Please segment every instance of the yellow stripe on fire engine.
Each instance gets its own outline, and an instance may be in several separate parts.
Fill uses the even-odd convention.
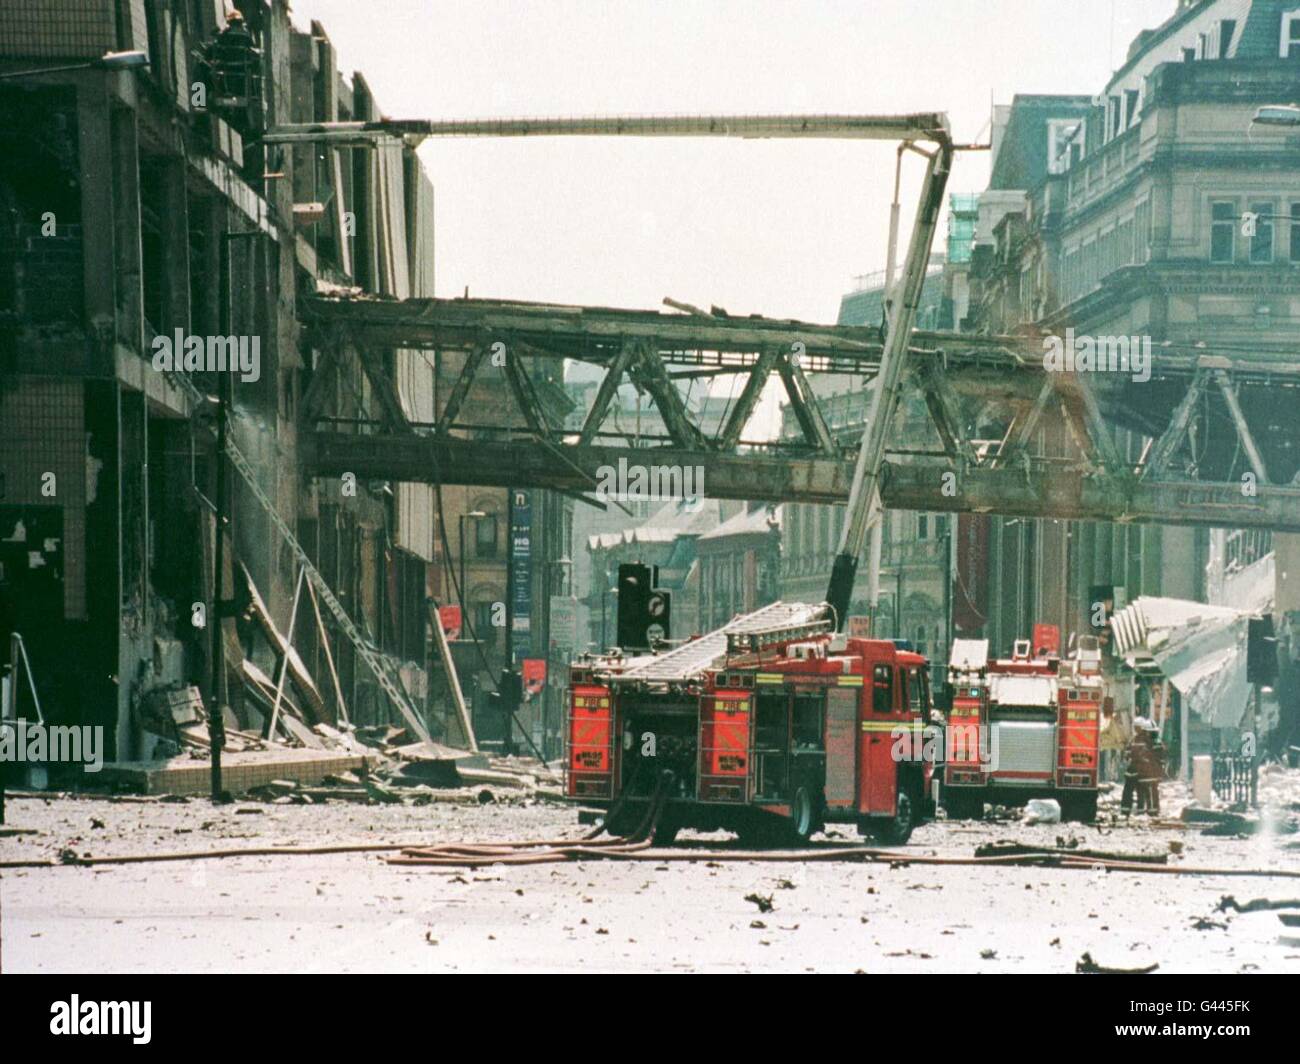
[[[840,686],[855,686],[859,687],[863,686],[863,676],[859,675],[843,675],[837,678],[837,684]]]
[[[861,727],[862,732],[891,732],[897,729],[915,730],[919,731],[924,730],[925,724],[919,721],[863,721]]]
[[[756,677],[756,682],[760,684],[779,684],[783,683],[785,678],[783,674],[758,673]]]

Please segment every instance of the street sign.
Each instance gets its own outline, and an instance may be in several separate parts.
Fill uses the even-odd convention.
[[[459,605],[438,606],[439,620],[447,639],[453,641],[460,639],[463,621],[461,609]]]
[[[523,688],[529,698],[537,695],[545,687],[547,662],[543,659],[525,658],[522,663]]]

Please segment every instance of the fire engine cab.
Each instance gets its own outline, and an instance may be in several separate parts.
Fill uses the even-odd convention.
[[[1104,693],[1100,647],[1095,637],[1083,636],[1068,658],[1060,658],[1058,629],[1050,625],[1035,625],[1034,640],[1016,640],[1011,658],[988,660],[988,640],[954,640],[949,667],[952,701],[947,721],[941,803],[950,818],[979,819],[985,804],[1020,805],[1032,798],[1052,797],[1060,802],[1063,820],[1095,820],[1097,802],[1099,730]]]
[[[681,828],[734,830],[745,842],[760,845],[800,844],[831,821],[849,823],[878,841],[900,845],[932,810],[928,794],[932,762],[924,759],[921,733],[929,721],[931,703],[926,659],[886,641],[834,635],[826,607],[777,602],[665,653],[626,658],[615,655],[585,656],[571,667],[565,786],[571,799],[608,811],[610,832],[624,835],[636,829],[659,788],[668,788],[654,835],[657,843],[669,843]]]

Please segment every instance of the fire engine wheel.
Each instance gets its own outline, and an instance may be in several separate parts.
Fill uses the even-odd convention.
[[[791,814],[788,824],[788,829],[792,841],[797,844],[806,843],[821,827],[817,821],[817,805],[812,794],[808,789],[801,787],[796,790],[791,808]]]
[[[917,804],[907,790],[900,790],[897,796],[896,812],[893,818],[886,820],[876,820],[865,822],[866,832],[875,840],[886,845],[903,845],[907,843],[915,826]]]

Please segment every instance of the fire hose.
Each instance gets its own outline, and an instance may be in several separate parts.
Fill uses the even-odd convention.
[[[305,847],[253,847],[216,850],[91,857],[67,855],[58,860],[0,862],[0,869],[106,865],[257,856],[328,855],[346,853],[399,853],[386,859],[388,865],[478,868],[495,865],[533,865],[589,860],[736,863],[849,862],[880,863],[893,866],[922,865],[982,867],[1029,867],[1177,875],[1275,878],[1300,878],[1300,870],[1172,866],[1048,851],[1033,851],[970,857],[943,857],[867,847],[836,845],[789,850],[698,849],[690,847],[652,849],[654,834],[675,776],[667,771],[661,773],[636,829],[629,834],[600,838],[608,823],[615,822],[633,792],[630,788],[614,803],[601,824],[580,838],[539,839],[481,843],[448,843],[435,846],[414,846],[406,842]]]
[[[605,839],[599,838],[608,824],[615,821],[633,790],[626,790],[611,808],[601,824],[580,839],[529,840],[486,844],[447,843],[438,846],[404,848],[399,856],[388,858],[388,863],[395,865],[437,865],[475,868],[494,864],[513,865],[553,863],[595,857],[627,858],[639,856],[653,845],[653,834],[663,810],[667,795],[675,777],[671,771],[662,771],[659,776],[655,789],[635,830],[628,835],[613,835]]]

